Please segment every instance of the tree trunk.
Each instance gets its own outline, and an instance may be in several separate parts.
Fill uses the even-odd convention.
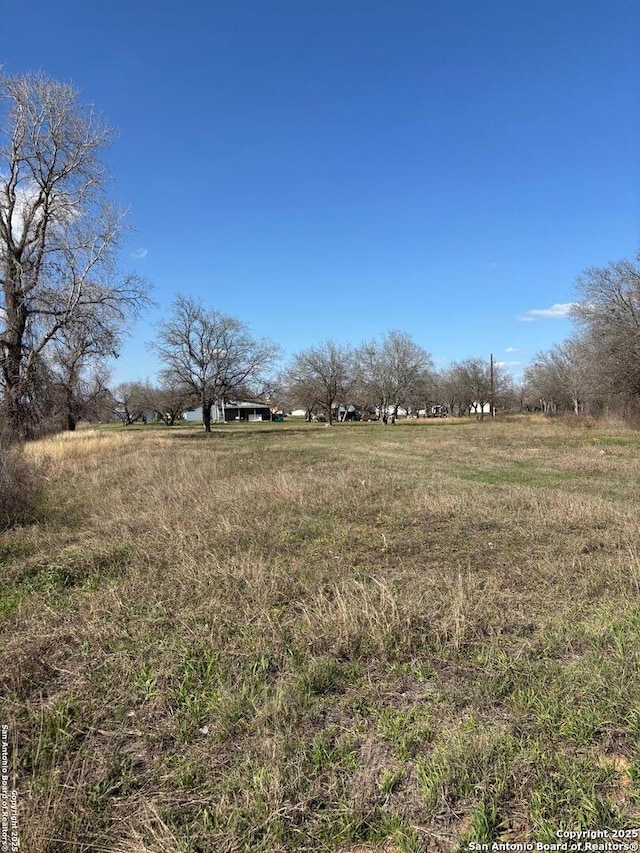
[[[207,433],[211,433],[211,415],[212,403],[207,401],[203,401],[202,408],[202,415],[204,431]]]
[[[18,441],[27,437],[26,422],[26,413],[19,399],[18,387],[7,387],[2,408],[2,427],[3,439],[9,442]]]
[[[5,403],[4,407],[5,429],[10,441],[26,437],[28,430],[28,414],[22,400],[24,385],[22,346],[25,333],[27,313],[25,300],[20,298],[20,294],[13,291],[10,286],[5,286],[5,320],[7,328],[4,338],[4,357],[2,361],[2,371],[5,387]],[[8,273],[9,277],[14,270],[10,268]]]
[[[66,426],[66,431],[75,431],[76,427],[76,420],[74,410],[73,390],[75,381],[77,381],[75,376],[70,375],[66,384],[63,388],[64,398]]]

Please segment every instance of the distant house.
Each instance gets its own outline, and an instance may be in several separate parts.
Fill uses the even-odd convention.
[[[225,421],[270,421],[272,418],[271,408],[265,404],[256,402],[234,402],[225,403],[224,410],[224,417]]]
[[[211,422],[216,423],[245,421],[257,422],[272,420],[272,413],[270,407],[264,403],[252,401],[231,401],[217,403],[212,407],[211,416]],[[189,422],[202,423],[202,407],[197,407],[184,412],[184,419]]]
[[[482,405],[478,402],[473,402],[469,408],[469,415],[491,414],[491,404],[488,402]]]

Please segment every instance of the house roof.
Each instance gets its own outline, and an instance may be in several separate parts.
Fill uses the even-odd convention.
[[[236,401],[229,401],[225,403],[225,408],[251,409],[260,408],[270,409],[269,404],[262,402]]]

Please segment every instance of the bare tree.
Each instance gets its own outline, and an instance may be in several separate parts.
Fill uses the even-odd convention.
[[[611,263],[602,268],[590,267],[578,278],[577,287],[580,300],[574,307],[573,314],[582,331],[584,339],[591,351],[590,370],[592,379],[604,395],[610,390],[624,408],[640,406],[640,254],[634,261],[624,260]]]
[[[295,355],[286,373],[288,387],[297,391],[299,401],[309,409],[317,404],[324,410],[329,424],[334,422],[334,410],[342,404],[347,405],[353,382],[353,354],[350,348],[329,341],[318,346],[307,349]]]
[[[363,389],[365,398],[381,412],[387,412],[391,408],[396,416],[401,405],[407,408],[425,405],[432,381],[433,362],[430,355],[406,333],[392,329],[380,340],[366,342],[359,347],[356,357],[356,372],[359,387]]]
[[[111,392],[112,398],[112,414],[121,421],[123,425],[128,426],[142,420],[146,410],[145,384],[138,382],[122,382],[113,388]]]
[[[164,382],[190,391],[200,401],[205,432],[211,432],[211,413],[214,403],[222,401],[231,394],[239,393],[249,385],[259,385],[266,371],[271,368],[279,352],[277,345],[265,339],[254,339],[242,321],[204,306],[200,301],[180,295],[174,301],[169,319],[159,324],[157,337],[153,346],[164,365],[161,375]]]
[[[488,362],[480,358],[470,358],[456,364],[460,377],[461,383],[466,390],[471,411],[475,411],[476,417],[481,420],[484,418],[484,409],[491,399],[492,394],[491,381]]]
[[[293,370],[292,364],[281,373],[279,384],[280,388],[280,398],[285,401],[287,407],[291,409],[304,408],[306,421],[310,422],[319,403],[318,392],[318,384],[303,372]]]
[[[130,322],[147,302],[147,286],[135,275],[120,275],[116,262],[117,250],[124,223],[122,214],[109,206],[105,199],[106,168],[99,156],[112,135],[90,107],[84,107],[74,86],[54,81],[40,74],[12,77],[1,74],[0,79],[0,283],[3,289],[0,316],[0,369],[5,419],[10,432],[17,436],[29,432],[33,378],[37,362],[47,357],[57,336],[81,323]]]
[[[17,434],[3,415],[4,403],[6,395],[4,379],[0,374],[0,447],[9,445],[28,431],[29,436],[34,438],[59,430],[60,426],[61,395],[56,376],[47,360],[38,355],[32,362],[29,382],[22,392],[21,406],[24,417],[22,434]]]
[[[172,426],[175,422],[193,402],[194,398],[193,391],[183,385],[171,385],[166,383],[156,386],[146,383],[141,389],[146,411],[153,412],[158,419],[168,426]]]
[[[97,362],[96,364],[83,372],[75,390],[73,401],[75,408],[72,414],[76,421],[82,419],[92,422],[103,421],[110,417],[112,408],[110,404],[110,394],[108,387],[111,376],[109,369],[102,362]]]
[[[521,413],[529,409],[532,403],[535,407],[534,393],[531,385],[524,376],[520,381],[514,383],[512,391],[511,398],[513,408]]]
[[[558,373],[557,366],[549,352],[543,351],[536,354],[535,358],[527,367],[524,374],[527,385],[530,389],[541,411],[546,414],[554,413],[564,405],[564,391],[562,379]]]
[[[542,412],[552,414],[560,410],[571,410],[578,415],[585,411],[592,386],[592,379],[590,375],[593,366],[590,362],[589,350],[586,340],[575,338],[553,347],[548,351],[538,353],[534,361],[526,368],[525,375],[527,383],[535,394]]]
[[[490,362],[481,358],[470,358],[460,362],[454,363],[451,368],[451,382],[459,399],[459,407],[462,411],[465,407],[470,413],[475,412],[477,419],[483,420],[486,406],[505,398],[511,388],[511,379],[499,364],[493,364],[493,376]]]
[[[84,408],[91,405],[92,401],[99,396],[108,383],[109,371],[104,362],[105,357],[116,357],[120,341],[120,331],[114,317],[107,322],[92,310],[85,317],[79,316],[74,324],[62,326],[52,339],[48,349],[50,362],[60,394],[60,419],[64,428],[71,431],[75,430],[77,420],[82,417]]]
[[[468,411],[472,401],[470,392],[464,382],[464,378],[455,363],[439,372],[437,382],[437,395],[434,402],[445,406],[451,416],[460,415]]]
[[[391,393],[391,381],[387,364],[384,358],[380,342],[373,340],[361,343],[355,354],[354,378],[358,396],[364,409],[377,410],[379,419],[388,410]]]

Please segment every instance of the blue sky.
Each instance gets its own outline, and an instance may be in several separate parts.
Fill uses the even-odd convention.
[[[181,3],[113,0],[109,3],[31,0],[28,17],[14,4],[4,5],[0,60],[9,74],[39,69],[58,79],[71,80],[117,130],[118,138],[106,155],[113,173],[113,196],[129,208],[137,230],[122,249],[122,264],[151,280],[157,305],[136,327],[115,367],[114,381],[155,376],[158,365],[146,345],[176,292],[187,293],[247,322],[255,335],[275,338],[290,353],[330,338],[351,344],[394,328],[409,332],[441,365],[473,355],[512,362],[515,375],[537,352],[565,339],[572,327],[559,308],[574,299],[574,279],[584,268],[635,254],[640,246],[640,5],[634,0],[309,0],[185,0]]]

